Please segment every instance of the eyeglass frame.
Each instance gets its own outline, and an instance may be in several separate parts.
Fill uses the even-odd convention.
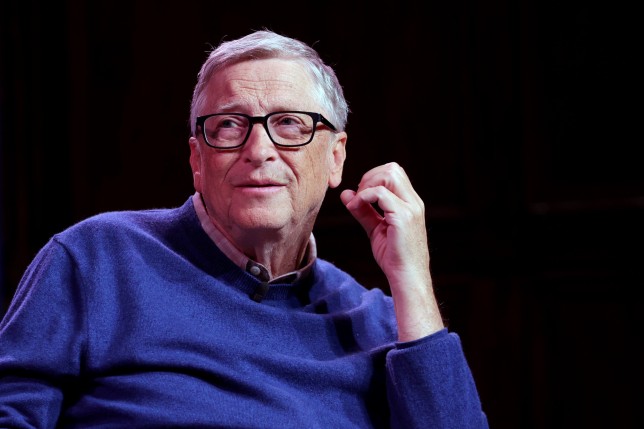
[[[317,128],[317,124],[321,123],[331,129],[332,131],[337,132],[336,127],[320,113],[304,111],[275,111],[263,116],[251,116],[243,113],[233,112],[224,112],[198,116],[195,121],[196,127],[201,129],[201,133],[204,139],[205,144],[215,149],[223,150],[236,149],[242,147],[247,141],[252,131],[255,124],[260,123],[262,124],[271,142],[278,147],[287,148],[301,147],[306,145],[313,141]],[[309,116],[313,119],[313,123],[311,135],[307,142],[291,145],[286,145],[278,143],[273,139],[268,127],[268,117],[269,119],[272,115],[290,113],[305,114]],[[211,117],[225,115],[236,115],[244,117],[249,120],[248,132],[240,144],[228,147],[216,146],[210,143],[206,135],[204,124],[207,119]]]

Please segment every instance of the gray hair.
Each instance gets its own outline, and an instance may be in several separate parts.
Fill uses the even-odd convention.
[[[195,120],[205,98],[204,92],[213,74],[224,67],[248,60],[277,58],[299,60],[311,74],[315,84],[315,97],[338,131],[344,131],[349,111],[347,102],[344,97],[342,88],[333,69],[324,63],[316,50],[301,41],[278,34],[269,30],[256,31],[239,39],[224,42],[212,50],[198,73],[198,81],[194,89],[190,112],[190,125],[192,136],[196,133]]]

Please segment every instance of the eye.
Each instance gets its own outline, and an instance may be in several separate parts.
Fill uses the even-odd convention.
[[[240,115],[230,114],[223,114],[221,115],[215,115],[207,118],[204,123],[204,133],[207,139],[211,144],[224,146],[228,146],[239,143],[239,140],[245,136],[248,128],[248,121],[246,117]]]
[[[245,128],[247,122],[245,118],[237,116],[223,116],[219,117],[212,117],[217,118],[215,128],[234,128],[241,127]]]
[[[271,125],[277,127],[282,127],[297,126],[297,127],[305,125],[305,120],[302,115],[298,115],[293,113],[283,113],[275,116],[271,118]]]

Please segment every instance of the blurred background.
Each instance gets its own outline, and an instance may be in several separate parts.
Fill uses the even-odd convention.
[[[362,174],[376,165],[395,160],[405,168],[426,205],[435,285],[449,327],[460,334],[492,428],[642,428],[644,417],[639,408],[643,396],[642,312],[638,289],[643,286],[644,176],[641,153],[640,24],[632,10],[580,1],[390,2],[383,5],[365,1],[302,2],[298,1],[229,3],[209,1],[9,1],[0,1],[0,315],[4,313],[26,266],[51,236],[85,217],[104,211],[178,206],[193,192],[189,165],[188,130],[189,101],[199,68],[213,45],[265,27],[312,44],[337,72],[350,105],[348,155],[343,186],[329,192],[316,227],[320,255],[353,274],[368,287],[388,288],[372,258],[366,235],[338,201],[341,189],[356,186]]]

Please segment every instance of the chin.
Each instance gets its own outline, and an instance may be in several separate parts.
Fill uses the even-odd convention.
[[[281,229],[291,222],[291,214],[282,213],[278,210],[274,210],[269,208],[261,208],[263,209],[246,210],[238,215],[235,222],[239,227],[249,229],[267,229],[274,230]]]

